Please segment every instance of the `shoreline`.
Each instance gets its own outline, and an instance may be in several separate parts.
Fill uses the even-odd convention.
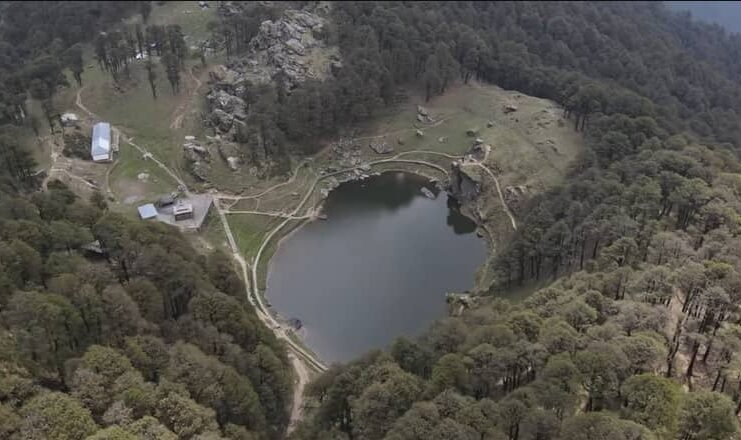
[[[341,185],[345,183],[364,181],[375,176],[390,173],[401,173],[408,174],[425,179],[427,183],[432,184],[447,196],[453,198],[457,204],[457,209],[459,213],[473,222],[476,226],[476,237],[484,240],[488,250],[486,258],[476,270],[476,274],[472,282],[474,290],[478,290],[478,284],[479,273],[486,268],[487,263],[491,258],[495,249],[493,240],[487,228],[459,201],[448,191],[448,185],[445,180],[441,180],[425,173],[401,169],[387,169],[373,173],[353,177],[343,180],[337,179],[338,185],[331,187],[325,196],[322,190],[318,190],[321,197],[317,203],[309,208],[314,211],[311,218],[302,220],[286,233],[281,235],[278,239],[272,252],[265,263],[267,267],[263,279],[264,289],[258,289],[257,295],[262,295],[264,301],[269,304],[268,311],[277,321],[284,325],[288,325],[288,320],[294,317],[283,315],[273,307],[268,294],[268,284],[273,267],[273,258],[285,242],[304,227],[318,219],[330,194]],[[315,351],[310,347],[306,345],[305,333],[296,330],[289,326],[291,331],[304,347],[316,355]],[[478,234],[479,230],[483,230],[484,234]],[[333,176],[325,176],[328,178]]]

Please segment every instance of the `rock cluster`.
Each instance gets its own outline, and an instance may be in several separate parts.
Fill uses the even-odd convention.
[[[183,152],[186,160],[187,166],[191,173],[197,178],[202,181],[207,181],[210,170],[211,155],[208,149],[197,142],[193,136],[187,136],[186,141],[183,145]]]
[[[308,79],[321,79],[330,73],[335,73],[342,67],[337,48],[328,46],[324,40],[327,26],[326,19],[319,15],[305,10],[287,9],[278,20],[267,20],[261,23],[257,35],[250,41],[248,54],[242,59],[233,61],[216,73],[216,82],[235,85],[235,90],[225,90],[230,94],[239,93],[238,86],[246,80],[256,83],[266,83],[276,78],[280,73],[286,87],[290,88]]]
[[[269,166],[269,159],[257,154],[245,153],[252,145],[238,149],[238,144],[245,142],[244,136],[248,114],[244,98],[254,85],[272,82],[281,77],[283,86],[289,90],[299,83],[311,78],[322,78],[341,67],[337,48],[327,46],[323,38],[327,24],[326,19],[320,15],[322,11],[317,6],[314,11],[286,9],[277,20],[267,20],[261,23],[257,34],[250,42],[246,56],[216,67],[209,72],[210,91],[207,96],[208,111],[203,121],[214,130],[215,136],[208,141],[232,170],[237,170],[247,157],[256,162],[252,164],[261,168]],[[221,2],[220,13],[227,16],[239,13],[240,4],[235,2]],[[347,162],[355,161],[354,157],[348,152]]]
[[[361,153],[359,145],[350,138],[340,138],[338,141],[331,144],[332,159],[342,167],[345,168],[358,167],[361,163]]]
[[[425,123],[429,123],[433,122],[433,120],[428,111],[424,106],[418,105],[417,108],[417,112],[416,119],[418,122]]]

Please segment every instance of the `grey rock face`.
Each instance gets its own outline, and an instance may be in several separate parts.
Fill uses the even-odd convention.
[[[449,192],[454,198],[463,203],[473,201],[477,199],[481,193],[483,188],[483,184],[475,174],[467,172],[466,168],[461,166],[460,162],[456,161],[451,164],[451,175],[449,188]]]

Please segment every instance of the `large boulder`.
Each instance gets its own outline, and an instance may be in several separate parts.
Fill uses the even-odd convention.
[[[384,139],[380,139],[378,140],[372,140],[369,144],[369,148],[378,154],[389,154],[394,152],[394,148]]]
[[[293,38],[288,40],[285,44],[287,48],[291,50],[294,53],[298,55],[304,55],[306,51],[305,47],[301,44],[301,42],[296,39]]]
[[[228,113],[232,113],[238,110],[244,110],[245,104],[243,100],[237,96],[230,94],[223,90],[219,90],[217,91],[213,91],[206,97],[212,109],[216,108],[224,111]]]
[[[223,133],[229,132],[233,125],[234,120],[234,116],[225,112],[225,111],[217,108],[212,111],[211,116],[211,122],[217,129]]]

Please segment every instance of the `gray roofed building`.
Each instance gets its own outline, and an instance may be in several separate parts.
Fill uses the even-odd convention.
[[[91,156],[93,161],[100,162],[110,161],[112,159],[111,140],[111,127],[109,123],[101,122],[94,125],[93,130],[91,148]]]
[[[158,213],[154,205],[150,203],[151,204],[146,204],[138,207],[138,211],[141,218],[145,220],[157,217]]]

